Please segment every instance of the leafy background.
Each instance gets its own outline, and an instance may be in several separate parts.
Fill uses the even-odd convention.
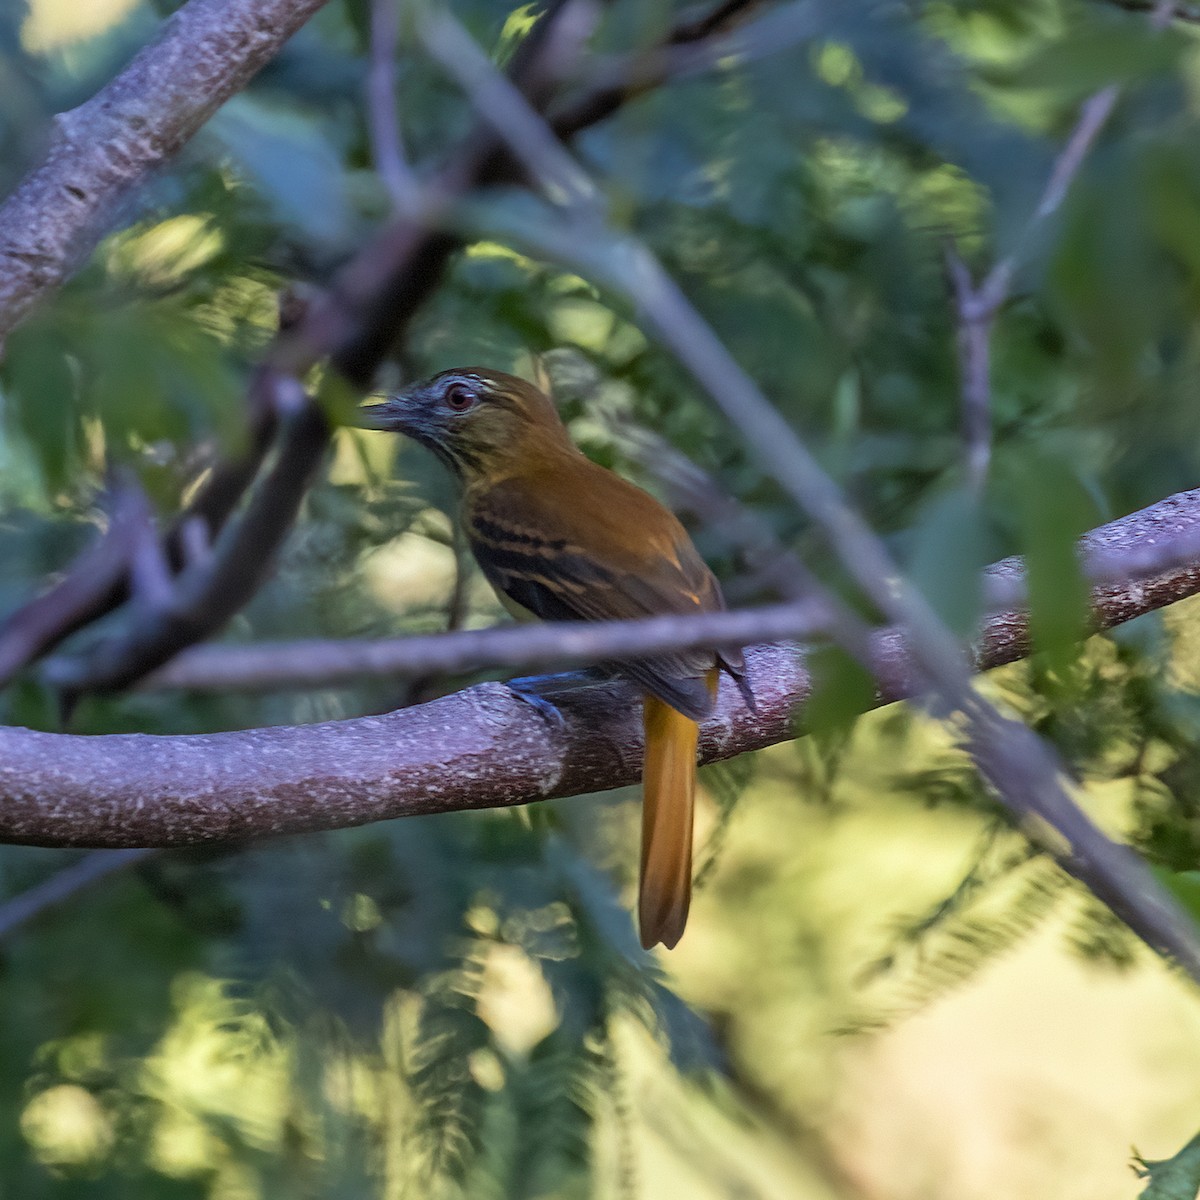
[[[0,943],[0,1196],[41,1197],[804,1197],[1135,1196],[1131,1150],[1167,1160],[1200,1126],[1200,1007],[1193,991],[1004,825],[946,730],[900,705],[849,722],[852,686],[829,670],[812,737],[703,772],[699,895],[682,948],[656,960],[638,950],[630,921],[637,794],[623,791],[511,812],[456,814],[264,844],[157,855],[19,930]],[[1196,482],[1200,383],[1200,45],[1187,22],[1156,37],[1141,14],[1098,0],[897,3],[809,0],[815,34],[804,44],[661,90],[579,139],[617,221],[649,241],[770,397],[803,432],[946,615],[965,623],[977,564],[1019,550],[1041,558],[1049,582],[1036,614],[1040,656],[989,677],[987,688],[1057,745],[1102,824],[1138,844],[1195,910],[1200,813],[1198,608],[1188,604],[1082,645],[1063,548],[1078,531]],[[14,607],[95,534],[106,471],[132,471],[165,517],[187,496],[201,451],[237,445],[248,366],[272,332],[280,286],[325,278],[387,210],[362,123],[366,5],[334,0],[147,190],[81,275],[10,338],[0,383],[0,610]],[[396,379],[471,361],[525,371],[542,355],[576,439],[590,454],[656,488],[628,432],[642,425],[695,459],[824,571],[823,552],[718,418],[612,296],[491,241],[471,245],[398,354]],[[227,637],[362,636],[492,623],[501,613],[454,545],[448,481],[417,448],[345,430],[276,573]],[[167,2],[34,0],[0,8],[0,189],[34,163],[53,114],[89,96],[152,32]],[[953,318],[942,262],[947,237],[980,269],[1013,247],[1082,98],[1109,81],[1125,85],[1121,106],[1060,215],[1028,251],[994,343],[994,462],[984,496],[963,484]],[[332,719],[414,702],[465,681],[440,679],[262,696],[147,694],[88,700],[73,719],[78,732],[177,732]],[[470,107],[407,42],[396,66],[401,116],[412,157],[434,161],[470,123]],[[504,58],[537,10],[465,0],[454,8],[491,55]],[[651,41],[676,10],[624,0],[609,8],[599,41],[613,51]],[[78,856],[0,847],[0,887],[17,895]],[[53,701],[34,675],[0,695],[5,722],[55,728]],[[713,537],[696,532],[738,602],[760,595]],[[1159,1195],[1194,1196],[1198,1170],[1186,1156],[1151,1180]]]

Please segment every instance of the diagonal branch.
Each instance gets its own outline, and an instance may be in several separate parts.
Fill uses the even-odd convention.
[[[545,220],[535,231],[527,225],[509,231],[512,241],[527,252],[541,254],[619,290],[635,303],[644,321],[726,415],[767,470],[820,530],[851,578],[888,621],[896,625],[913,689],[943,715],[957,714],[973,758],[1014,819],[1027,828],[1039,831],[1044,845],[1052,847],[1058,860],[1154,948],[1175,958],[1195,978],[1200,979],[1200,945],[1192,923],[1136,854],[1106,838],[1072,799],[1053,751],[1027,727],[1005,718],[972,687],[968,664],[960,647],[916,588],[900,573],[880,539],[842,497],[840,491],[790,425],[773,408],[647,248],[628,237],[618,238],[597,228],[586,239],[579,228]],[[845,648],[872,670],[876,665],[860,641],[841,638]]]
[[[328,437],[328,425],[318,407],[307,403],[288,423],[277,458],[243,514],[229,529],[212,554],[184,569],[161,603],[136,614],[124,636],[104,640],[90,653],[48,663],[45,678],[69,699],[81,693],[122,690],[167,661],[182,649],[221,629],[254,595],[273,567],[274,553],[286,536],[321,460]]]
[[[899,571],[884,544],[847,500],[802,439],[773,407],[646,245],[630,235],[618,235],[596,218],[591,207],[577,205],[563,214],[546,212],[540,222],[510,217],[503,232],[521,249],[556,261],[618,291],[635,305],[643,321],[725,415],[766,470],[822,534],[855,585],[897,629],[906,673],[901,678],[942,716],[957,718],[963,741],[983,775],[1016,821],[1033,832],[1063,865],[1155,949],[1176,959],[1200,981],[1200,942],[1192,922],[1136,854],[1106,838],[1072,798],[1053,750],[1026,726],[1005,717],[973,688],[967,656],[920,591]],[[841,605],[833,614],[835,639],[869,669],[878,667],[870,645],[850,608]],[[512,145],[514,156],[529,163],[536,152],[530,145]],[[479,226],[495,237],[498,222],[484,214]],[[505,134],[514,142],[521,138],[521,129],[505,126]]]
[[[43,162],[27,175],[0,209],[0,346],[30,309],[72,274],[108,230],[122,206],[153,170],[167,162],[224,102],[247,85],[251,78],[323,4],[326,0],[190,0],[164,22],[161,33],[114,80],[84,104],[56,117],[54,134]]]
[[[51,650],[76,631],[110,613],[129,599],[136,531],[131,517],[115,509],[107,534],[79,555],[60,580],[0,621],[0,688],[6,685],[17,672]],[[259,370],[250,386],[250,443],[240,456],[217,463],[190,503],[162,538],[161,556],[171,571],[178,572],[198,557],[192,550],[200,536],[208,544],[219,534],[256,475],[273,442],[279,413],[294,405],[287,382],[268,370]],[[150,519],[148,511],[138,519],[143,528]]]

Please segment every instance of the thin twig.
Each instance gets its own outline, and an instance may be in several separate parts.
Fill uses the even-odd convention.
[[[1031,217],[1022,229],[1009,253],[995,263],[975,292],[970,315],[975,319],[996,314],[1007,298],[1012,278],[1041,226],[1059,209],[1095,142],[1111,116],[1121,93],[1119,85],[1108,85],[1090,96],[1082,105],[1075,126],[1055,161],[1045,188]],[[1169,23],[1175,6],[1168,1],[1157,0],[1150,14],[1150,26],[1160,31]]]
[[[131,868],[159,851],[145,848],[129,848],[94,851],[43,881],[0,904],[0,939],[7,937],[21,927],[50,910],[73,898],[81,892],[118,872]]]
[[[737,612],[619,622],[523,626],[375,640],[318,640],[193,648],[143,682],[145,689],[252,690],[336,686],[358,678],[376,676],[397,678],[493,669],[517,669],[554,664],[586,664],[700,647],[713,648],[789,638],[808,642],[828,634],[829,607],[796,584],[808,584],[786,551],[761,541],[759,529],[746,527],[737,508],[698,497],[693,482],[686,483],[692,501],[702,503],[709,522],[724,529],[737,545],[752,552],[751,564],[767,585],[786,594],[792,588],[807,600]],[[1091,598],[1091,629],[1104,630],[1200,592],[1200,490],[1181,493],[1089,532],[1080,540],[1082,561],[1098,565]],[[980,667],[1012,661],[1028,653],[1028,614],[1023,610],[1024,570],[1020,559],[1010,557],[984,570],[983,594],[1003,603],[983,621],[973,658]],[[896,630],[875,633],[876,659],[894,661],[904,653]],[[1138,568],[1123,575],[1114,571],[1123,561]],[[894,696],[905,689],[894,685],[885,690]],[[1152,561],[1147,548],[1161,552]],[[680,482],[674,472],[667,483]]]
[[[823,634],[828,626],[820,605],[790,603],[744,610],[656,617],[606,622],[559,622],[549,625],[509,626],[377,640],[312,640],[223,647],[198,647],[144,681],[147,689],[185,688],[213,690],[332,686],[365,676],[401,678],[430,675],[453,675],[467,670],[518,669],[551,665],[595,664],[700,648],[727,649],[761,641],[812,640]]]
[[[373,160],[397,212],[411,212],[415,207],[419,185],[406,157],[397,114],[398,107],[395,83],[396,55],[399,32],[399,0],[371,0],[369,62],[366,86],[366,115]]]
[[[1083,103],[1075,125],[1054,162],[1041,197],[1008,253],[996,261],[978,286],[952,241],[946,247],[946,265],[955,307],[961,394],[962,429],[967,486],[976,495],[983,492],[991,459],[991,341],[997,315],[1008,299],[1013,279],[1043,225],[1059,210],[1095,143],[1110,118],[1122,93],[1115,83],[1098,90]],[[1149,21],[1154,30],[1164,29],[1176,11],[1170,0],[1156,0]]]
[[[1115,107],[1121,91],[1115,84],[1100,90],[1083,103],[1077,123],[1054,164],[1042,196],[1008,254],[1000,258],[977,286],[952,242],[947,248],[947,268],[955,304],[958,354],[960,368],[962,424],[967,484],[976,495],[982,492],[991,458],[991,342],[996,316],[1008,297],[1013,277],[1041,226],[1058,210],[1088,154]]]

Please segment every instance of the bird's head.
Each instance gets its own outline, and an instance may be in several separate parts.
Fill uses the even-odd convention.
[[[359,427],[402,433],[430,448],[465,482],[507,472],[527,457],[555,449],[573,448],[551,399],[531,383],[507,373],[473,366],[447,370],[389,397],[385,402],[359,410]]]

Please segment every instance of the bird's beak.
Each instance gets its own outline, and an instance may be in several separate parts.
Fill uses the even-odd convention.
[[[389,404],[381,403],[359,408],[355,412],[351,423],[354,427],[371,430],[380,430],[386,431],[394,429],[394,419],[389,419]]]
[[[389,397],[385,402],[359,408],[356,412],[353,424],[359,428],[409,434],[417,433],[419,407],[409,398],[401,394]]]

